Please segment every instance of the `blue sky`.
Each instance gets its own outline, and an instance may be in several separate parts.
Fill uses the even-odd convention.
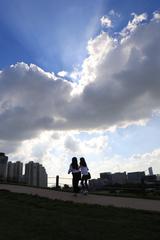
[[[160,125],[159,110],[159,66],[160,12],[160,2],[151,0],[93,0],[6,0],[0,0],[0,75],[0,118],[1,122],[0,133],[0,150],[9,154],[10,159],[27,161],[27,159],[43,162],[51,176],[61,172],[65,175],[71,158],[74,154],[78,156],[84,155],[92,169],[93,175],[97,176],[100,171],[120,171],[142,170],[152,165],[156,173],[159,173],[160,164],[159,160],[160,154],[159,129]]]
[[[114,31],[118,31],[125,26],[132,12],[136,12],[138,14],[145,12],[151,14],[160,7],[158,1],[144,0],[139,1],[127,0],[121,1],[93,0],[68,0],[70,1],[62,0],[34,0],[23,1],[15,0],[1,0],[0,17],[0,36],[1,56],[0,67],[3,68],[15,63],[19,61],[23,61],[27,63],[34,63],[46,70],[57,72],[63,69],[70,72],[74,66],[81,65],[87,54],[86,45],[89,39],[95,36],[100,29],[100,24],[99,20],[101,16],[106,15],[112,8],[121,15],[115,25]]]
[[[84,58],[86,54],[85,46],[89,38],[93,36],[97,29],[98,21],[102,11],[103,1],[65,1],[47,0],[23,1],[15,0],[13,1],[1,1],[1,7],[0,12],[1,18],[1,43],[3,54],[6,56],[4,61],[1,63],[1,67],[3,67],[18,61],[33,62],[50,71],[58,71],[64,68],[67,70],[71,70],[74,64],[80,64]],[[77,47],[77,38],[80,44]]]

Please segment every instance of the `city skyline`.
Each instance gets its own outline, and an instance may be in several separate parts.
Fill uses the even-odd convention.
[[[62,188],[66,186],[72,186],[71,181],[72,183],[72,178],[64,178],[58,175],[55,177],[48,176],[47,172],[43,166],[37,162],[30,161],[23,166],[23,162],[18,161],[14,162],[8,161],[8,157],[2,152],[0,152],[0,182],[22,185],[24,184],[29,186],[45,188],[48,187],[53,187]],[[99,173],[99,177],[97,178],[92,177],[89,182],[90,189],[102,189],[107,186],[114,186],[117,184],[123,185],[132,184],[130,185],[139,184],[144,184],[149,186],[159,184],[160,180],[160,174],[157,175],[153,173],[152,167],[148,167],[148,174],[144,171],[129,172],[123,171],[125,172],[103,172]],[[52,179],[52,181],[49,180]]]
[[[23,166],[23,162],[19,161],[14,162],[10,161],[8,161],[8,156],[4,155],[6,154],[2,152],[0,152],[0,180],[1,182],[5,182],[19,184],[23,184],[31,186],[40,187],[48,187],[48,176],[46,171],[42,164],[40,164],[37,162],[30,161]]]
[[[43,165],[50,176],[60,175],[64,177],[68,177],[67,173],[72,157],[85,158],[93,178],[98,176],[100,172],[124,172],[144,171],[152,166],[155,174],[160,173],[160,110],[159,106],[160,86],[160,49],[159,45],[160,37],[160,2],[144,0],[139,1],[125,0],[120,3],[114,0],[89,0],[85,1],[63,0],[25,0],[21,2],[17,0],[1,0],[0,19],[0,49],[1,53],[0,68],[0,151],[5,152],[11,161],[21,161],[25,164],[29,160]]]

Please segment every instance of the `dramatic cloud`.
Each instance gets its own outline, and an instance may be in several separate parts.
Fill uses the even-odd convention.
[[[0,136],[1,140],[19,141],[33,138],[45,130],[82,130],[105,129],[124,126],[150,118],[153,111],[159,109],[160,103],[160,43],[160,23],[155,16],[149,23],[141,24],[146,18],[146,14],[142,14],[138,16],[134,13],[134,19],[128,25],[119,35],[117,39],[110,36],[105,32],[100,33],[97,37],[88,42],[88,52],[89,56],[85,60],[82,66],[81,78],[78,83],[72,83],[63,79],[56,78],[54,74],[44,72],[43,70],[32,64],[18,63],[0,72]],[[65,143],[68,148],[76,147],[69,138]],[[127,32],[127,38],[125,33]]]
[[[70,106],[70,110],[67,117],[76,124],[80,121],[81,123],[81,128],[86,128],[90,129],[95,128],[108,128],[115,125],[120,126],[131,124],[134,122],[150,118],[154,110],[159,109],[160,97],[159,99],[160,85],[160,45],[158,44],[160,40],[159,22],[151,21],[149,23],[137,26],[129,37],[122,39],[118,42],[115,41],[104,32],[91,42],[89,42],[90,55],[83,65],[84,69],[84,75],[81,83],[87,83],[80,95],[75,97]],[[137,23],[145,18],[145,14],[140,17],[136,17],[135,23]],[[93,76],[91,81],[89,76]]]
[[[6,140],[21,140],[31,138],[38,134],[43,130],[49,130],[56,127],[57,124],[63,122],[62,114],[65,109],[63,109],[68,101],[70,93],[72,88],[70,83],[64,80],[64,81],[55,78],[54,74],[47,73],[43,71],[43,70],[32,64],[29,66],[24,63],[19,63],[1,72],[0,77],[0,138]]]

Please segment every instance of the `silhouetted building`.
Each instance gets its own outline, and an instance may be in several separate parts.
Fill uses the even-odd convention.
[[[149,174],[149,175],[153,175],[153,171],[152,167],[150,167],[148,168]]]
[[[115,184],[121,184],[122,185],[127,183],[127,177],[126,172],[120,173],[122,172],[119,172],[112,174],[112,182],[113,186]]]
[[[157,176],[155,175],[147,175],[145,176],[144,177],[144,183],[150,185],[151,184],[155,184],[157,181]]]
[[[23,167],[23,163],[19,161],[18,161],[14,163],[14,181],[17,182],[21,182],[22,181]]]
[[[100,173],[100,178],[103,179],[107,180],[108,184],[112,184],[112,173],[108,172],[102,172],[104,173]]]
[[[0,180],[3,181],[7,179],[7,170],[8,156],[5,156],[5,153],[0,152]]]
[[[7,175],[7,180],[11,182],[13,181],[14,175],[14,164],[12,162],[8,162],[8,166]]]
[[[92,189],[96,190],[97,188],[97,190],[104,189],[104,187],[108,185],[108,180],[106,179],[99,178],[97,179],[93,179],[89,180],[89,185],[90,189]]]
[[[26,184],[30,185],[31,186],[43,187],[47,187],[47,174],[45,169],[41,164],[37,163],[35,163],[31,161],[32,162],[27,163],[25,166],[25,180]]]
[[[157,177],[157,181],[160,181],[160,174],[157,174],[156,177]]]
[[[26,184],[34,186],[36,186],[35,176],[36,170],[35,172],[35,167],[34,162],[30,161],[32,162],[30,162],[26,164],[25,165],[25,180]]]
[[[126,184],[127,180],[127,177],[126,172],[122,172],[121,174],[121,172],[113,173],[113,174],[109,172],[102,172],[104,173],[100,173],[100,178],[101,180],[105,180],[106,185],[110,185],[119,184],[123,185],[121,184]]]
[[[143,182],[144,180],[145,172],[143,171],[141,172],[132,172],[128,173],[128,183],[137,184],[139,184]]]
[[[14,163],[12,162],[8,162],[7,180],[13,182],[22,182],[23,165],[23,163],[19,161],[18,161]]]
[[[47,178],[48,180],[48,178],[45,168],[40,164],[39,163],[38,169],[38,173],[37,186],[40,187],[47,187],[48,183]]]

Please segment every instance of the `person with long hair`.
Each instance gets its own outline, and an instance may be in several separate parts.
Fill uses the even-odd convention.
[[[77,194],[79,191],[80,190],[78,186],[79,182],[79,181],[81,178],[81,173],[78,165],[77,158],[75,157],[72,158],[72,163],[70,165],[68,172],[68,174],[72,173],[73,178],[72,179],[72,184],[73,188],[74,196],[77,196]]]
[[[88,176],[89,172],[87,171],[89,171],[88,167],[86,163],[85,158],[81,157],[80,160],[80,168],[82,176],[81,179],[82,190],[85,195],[88,193],[88,184],[87,182],[89,178],[88,179],[89,174]]]

